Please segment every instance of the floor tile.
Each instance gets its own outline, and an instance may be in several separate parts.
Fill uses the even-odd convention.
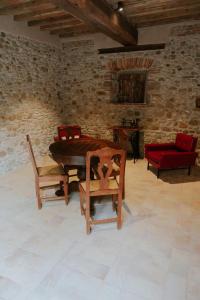
[[[76,191],[70,194],[70,201],[67,207],[63,201],[46,202],[41,211],[37,209],[36,204],[33,173],[30,164],[22,167],[15,171],[0,177],[0,300],[88,300],[92,299],[103,300],[130,300],[199,300],[200,290],[200,237],[199,233],[200,223],[200,187],[197,172],[189,177],[181,170],[163,172],[158,180],[152,170],[146,171],[146,161],[138,160],[134,165],[132,161],[127,161],[126,172],[126,191],[123,206],[123,225],[121,230],[117,230],[116,223],[94,226],[91,234],[86,236],[85,227],[85,218],[80,214],[79,195]],[[101,203],[97,209],[97,218],[113,213],[108,202],[104,207]],[[11,187],[10,181],[15,182]]]

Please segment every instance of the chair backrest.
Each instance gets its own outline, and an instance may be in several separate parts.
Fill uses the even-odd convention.
[[[81,134],[81,127],[77,125],[61,125],[57,127],[59,140],[63,140],[76,139],[80,138]]]
[[[38,173],[37,166],[33,150],[30,137],[29,135],[26,135],[27,142],[29,151],[32,164],[35,176],[38,176]]]
[[[195,151],[195,150],[197,143],[197,137],[193,137],[192,135],[188,135],[183,133],[177,133],[176,137],[176,141],[175,144],[177,149],[181,151],[187,151],[191,152]]]
[[[86,161],[86,193],[89,192],[90,188],[90,182],[91,170],[95,168],[95,176],[96,174],[98,181],[99,179],[99,190],[103,191],[108,190],[109,190],[109,179],[111,178],[113,171],[115,171],[114,166],[118,165],[119,183],[119,188],[122,193],[123,189],[124,181],[125,167],[126,157],[126,153],[124,150],[120,149],[121,150],[110,148],[111,147],[107,147],[94,151],[89,151],[87,152]]]

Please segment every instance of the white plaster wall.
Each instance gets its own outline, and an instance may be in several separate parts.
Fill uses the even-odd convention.
[[[164,24],[166,25],[161,25],[148,27],[140,28],[138,30],[138,44],[152,44],[163,43],[167,42],[170,32],[171,28],[176,24]]]
[[[0,16],[0,31],[2,31],[17,36],[17,35],[27,37],[33,40],[34,40],[46,43],[46,44],[50,44],[54,46],[59,47],[61,46],[60,38],[50,35],[48,32],[40,31],[39,27],[29,27],[26,22],[20,22],[14,21],[12,16]]]
[[[118,47],[122,46],[121,44],[107,36],[102,33],[96,33],[94,34],[87,34],[75,37],[67,38],[63,38],[60,40],[64,43],[72,41],[72,42],[76,41],[87,40],[94,40],[95,47],[96,49],[103,48],[107,48]]]
[[[171,29],[175,26],[179,26],[192,24],[196,24],[198,22],[196,21],[186,21],[188,22],[183,22],[168,24],[139,28],[138,31],[138,44],[152,44],[163,43],[167,42],[170,34]],[[121,44],[115,41],[101,33],[98,33],[94,34],[89,34],[76,37],[68,38],[64,38],[60,40],[64,43],[72,41],[90,40],[94,40],[95,47],[96,49],[103,48],[107,48],[118,47],[122,46]]]
[[[148,27],[139,28],[138,31],[139,35],[138,33],[139,40],[138,38],[138,44],[150,44],[163,43],[167,42],[172,28],[176,26],[188,25],[192,24],[196,24],[198,23],[197,19],[196,21],[191,21],[175,23],[169,24],[159,25]]]

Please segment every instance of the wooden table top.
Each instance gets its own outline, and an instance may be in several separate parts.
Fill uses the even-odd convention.
[[[63,165],[76,166],[85,166],[86,162],[85,163],[86,154],[88,151],[92,151],[106,147],[109,147],[117,149],[121,149],[119,146],[112,142],[107,140],[93,139],[74,139],[76,140],[63,141],[59,141],[52,143],[49,147],[49,149],[51,153],[54,160],[58,163]]]

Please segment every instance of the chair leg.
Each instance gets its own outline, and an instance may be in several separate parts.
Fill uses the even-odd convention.
[[[86,220],[86,230],[87,234],[90,234],[91,230],[90,221],[90,197],[88,196],[86,196],[86,210],[85,214]]]
[[[118,196],[117,211],[117,228],[120,229],[121,229],[122,225],[122,196],[120,193]]]
[[[116,211],[116,195],[113,194],[112,197],[112,207],[113,211]]]
[[[124,176],[123,187],[122,197],[124,200],[125,196],[125,178]]]
[[[81,190],[80,191],[80,205],[81,215],[84,215],[83,200],[83,194]]]
[[[149,161],[147,164],[147,170],[149,170]]]
[[[112,196],[112,208],[114,212],[115,210],[115,199],[113,194]]]
[[[160,169],[157,169],[157,178],[159,178],[160,174]]]
[[[68,179],[69,181],[68,177],[68,175],[66,181],[64,178],[63,184],[64,192],[64,196],[66,205],[68,205],[69,201],[68,188]]]
[[[41,209],[42,207],[42,203],[40,193],[40,189],[39,182],[35,181],[35,187],[36,191],[37,203],[38,209]]]

